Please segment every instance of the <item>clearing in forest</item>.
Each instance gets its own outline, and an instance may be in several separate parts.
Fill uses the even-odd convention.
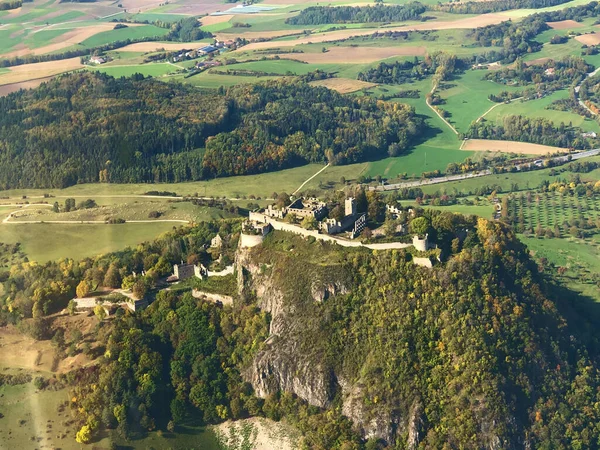
[[[494,140],[474,139],[470,139],[465,141],[465,142],[461,149],[469,151],[487,151],[522,154],[539,155],[545,155],[549,153],[565,152],[569,151],[567,149],[537,144],[513,141]]]
[[[348,93],[354,92],[360,90],[370,88],[376,86],[376,84],[362,81],[358,80],[342,78],[330,78],[328,79],[320,80],[312,82],[311,84],[319,86],[323,86],[336,91],[343,94]]]

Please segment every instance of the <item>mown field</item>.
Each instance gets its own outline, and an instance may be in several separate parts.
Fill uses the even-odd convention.
[[[30,260],[34,261],[43,262],[65,258],[79,259],[115,251],[152,239],[164,232],[171,229],[178,224],[162,222],[158,223],[143,223],[107,225],[103,224],[0,224],[0,240],[5,243],[15,243],[20,242],[24,251]]]

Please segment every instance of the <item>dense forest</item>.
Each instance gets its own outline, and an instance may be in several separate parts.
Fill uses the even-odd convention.
[[[549,7],[563,4],[573,0],[494,0],[482,2],[473,1],[463,2],[452,2],[437,4],[430,8],[435,11],[442,11],[457,14],[483,14],[524,8],[531,9],[536,9]]]
[[[0,11],[16,9],[22,6],[22,0],[7,0],[9,1],[4,1],[0,2]]]
[[[515,115],[504,117],[502,124],[498,124],[484,120],[472,123],[464,137],[475,139],[503,140],[527,142],[564,148],[584,149],[597,147],[597,139],[582,138],[583,130],[563,123],[556,125],[551,121],[543,118],[531,118]]]
[[[362,6],[340,6],[336,7],[326,6],[312,6],[302,10],[298,15],[287,19],[285,22],[291,25],[308,25],[331,24],[354,23],[367,23],[394,22],[410,20],[417,20],[421,18],[421,14],[426,11],[426,7],[420,3],[416,2],[411,2],[404,5],[395,5],[389,6],[381,5],[361,7]]]
[[[82,182],[174,182],[262,172],[314,162],[351,163],[385,156],[391,144],[404,151],[423,125],[408,105],[383,103],[374,99],[345,97],[329,89],[313,87],[299,81],[282,81],[217,91],[205,91],[173,83],[163,83],[138,76],[127,79],[115,79],[101,74],[77,73],[59,78],[31,91],[23,91],[0,98],[0,189],[24,187],[63,187]]]
[[[233,308],[222,308],[184,293],[163,290],[146,312],[118,314],[109,322],[100,317],[95,331],[101,350],[90,367],[60,377],[71,386],[79,442],[88,442],[104,429],[114,429],[124,437],[134,437],[151,430],[174,430],[189,419],[205,423],[261,415],[277,420],[285,418],[301,430],[305,449],[375,449],[386,443],[402,448],[442,448],[449,443],[455,448],[598,448],[600,412],[592,406],[600,401],[599,345],[593,315],[582,315],[528,256],[527,250],[502,223],[416,208],[416,217],[401,215],[411,231],[428,234],[443,251],[445,261],[431,269],[415,267],[406,251],[378,252],[340,247],[275,231],[262,245],[240,256],[243,284]],[[146,269],[147,280],[169,271],[171,262],[201,260],[204,246],[217,233],[236,235],[240,223],[209,223],[172,232],[153,243],[77,263],[69,260],[41,265],[26,263],[2,275],[7,295],[1,309],[3,322],[20,322],[21,329],[45,340],[44,315],[63,306],[81,282],[111,286],[126,284],[132,270]],[[66,299],[45,303],[50,291]],[[284,384],[293,374],[300,374],[295,384]],[[56,330],[58,349],[66,344]],[[271,375],[260,378],[265,366]],[[324,288],[330,295],[317,297]]]

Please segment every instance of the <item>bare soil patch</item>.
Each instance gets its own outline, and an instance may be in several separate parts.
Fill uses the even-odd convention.
[[[317,86],[323,86],[328,88],[339,92],[343,94],[348,93],[354,92],[360,90],[376,86],[376,84],[357,80],[342,78],[332,78],[328,79],[320,80],[310,83]]]
[[[600,35],[596,33],[592,33],[590,34],[586,34],[578,36],[575,37],[576,40],[583,44],[590,46],[596,45],[600,44]]]
[[[562,20],[564,21],[551,22],[547,22],[547,25],[554,29],[560,30],[564,29],[577,28],[584,26],[580,23],[573,20]]]
[[[486,151],[523,154],[540,155],[545,155],[549,153],[565,152],[569,151],[566,149],[536,144],[512,141],[491,140],[475,139],[468,139],[462,147],[463,150],[476,151]]]
[[[208,15],[210,16],[203,17],[199,20],[203,26],[205,26],[222,23],[228,21],[234,17],[234,15],[220,15],[214,16]]]
[[[450,21],[435,21],[382,29],[354,29],[340,30],[304,37],[300,37],[294,40],[269,42],[256,42],[243,47],[235,52],[281,47],[291,47],[302,44],[316,43],[343,40],[352,37],[370,35],[376,32],[412,31],[456,29],[469,29],[497,24],[506,21],[506,17],[498,14],[485,14],[477,16]]]
[[[398,56],[424,56],[427,51],[425,47],[418,47],[332,47],[327,52],[311,53],[297,53],[281,54],[280,57],[294,59],[310,63],[367,63]]]
[[[136,43],[120,48],[119,51],[136,52],[153,52],[162,50],[169,51],[185,49],[194,49],[207,44],[192,43],[171,43],[149,42],[139,42],[141,43]]]
[[[0,86],[0,96],[4,96],[10,94],[10,93],[19,91],[21,89],[25,89],[25,90],[34,88],[45,82],[50,80],[53,77],[47,77],[45,78],[41,78],[34,80],[26,81],[24,82],[5,85]]]
[[[83,67],[79,57],[69,59],[22,65],[9,68],[11,72],[0,75],[0,86],[9,84],[20,83],[26,81],[35,80],[52,76],[73,70]]]

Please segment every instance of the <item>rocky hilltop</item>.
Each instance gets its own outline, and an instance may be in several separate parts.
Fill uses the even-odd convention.
[[[541,443],[563,438],[567,428],[586,434],[596,427],[585,412],[590,406],[581,402],[582,389],[591,389],[595,399],[598,386],[597,355],[590,354],[584,346],[592,344],[587,336],[578,332],[564,316],[575,314],[568,305],[553,300],[546,285],[524,248],[512,233],[499,224],[480,220],[476,228],[455,238],[452,257],[431,269],[414,266],[405,250],[374,252],[364,249],[344,249],[322,242],[312,242],[283,233],[274,233],[259,247],[239,250],[236,262],[241,303],[254,304],[271,315],[269,338],[242,375],[263,399],[289,391],[316,407],[334,410],[348,417],[364,439],[378,440],[404,448],[440,448],[445,445],[469,448],[537,448]],[[572,415],[558,426],[554,416],[567,406]]]

